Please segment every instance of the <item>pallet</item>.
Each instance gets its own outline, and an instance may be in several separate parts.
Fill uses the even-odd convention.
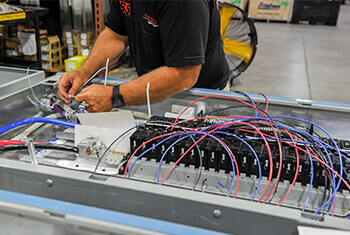
[[[319,25],[323,25],[336,26],[337,22],[337,19],[331,18],[297,18],[293,18],[291,22],[291,23],[296,24],[302,24]]]
[[[262,19],[258,18],[260,19],[254,19],[253,17],[254,22],[259,22],[274,23],[285,23],[289,24],[290,22],[290,20],[286,20],[270,19]]]

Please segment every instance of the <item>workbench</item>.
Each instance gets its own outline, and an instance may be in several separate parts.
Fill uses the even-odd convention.
[[[47,232],[57,231],[76,234],[113,233],[152,234],[161,233],[186,234],[217,234],[221,233],[240,234],[296,234],[306,227],[316,229],[321,228],[330,230],[333,235],[336,230],[350,231],[350,221],[341,217],[342,211],[350,208],[350,192],[345,190],[337,194],[336,216],[316,215],[306,212],[302,213],[293,201],[299,202],[298,194],[293,195],[288,203],[284,206],[277,207],[274,201],[271,205],[249,201],[243,194],[234,199],[200,186],[194,190],[186,184],[181,185],[171,184],[160,186],[148,179],[142,169],[152,164],[152,161],[144,161],[138,165],[134,180],[125,180],[122,175],[91,174],[89,170],[79,169],[83,166],[76,163],[76,169],[68,169],[59,164],[59,160],[74,161],[76,155],[56,152],[56,158],[50,157],[38,159],[39,165],[30,164],[30,159],[26,151],[0,151],[0,218],[2,230],[36,233],[40,231]],[[277,116],[287,115],[305,119],[317,123],[330,133],[335,139],[350,140],[350,105],[307,100],[291,99],[279,97],[269,97],[269,114]],[[17,120],[37,115],[44,116],[50,115],[34,105],[28,98],[34,96],[28,87],[14,92],[0,99],[1,116],[0,127]],[[188,106],[193,101],[203,96],[213,95],[247,99],[238,93],[194,88],[176,95],[168,100],[151,105],[153,115],[163,116],[173,104]],[[65,133],[65,128],[45,123],[29,135],[36,141],[51,141],[57,138],[57,133]],[[37,97],[42,97],[45,93],[56,92],[60,73],[33,85],[33,90]],[[238,103],[223,97],[211,97],[201,101],[198,107],[204,104],[207,112],[218,109],[223,109]],[[147,119],[148,106],[132,106],[124,109],[131,110],[137,119]],[[222,115],[248,115],[251,110],[237,108],[224,110]],[[21,133],[27,126],[12,130],[1,135],[0,139],[10,139]],[[267,104],[265,98],[260,95],[248,94],[261,108]],[[208,170],[203,172],[210,183],[210,176],[221,173]],[[124,80],[108,79],[108,84],[122,84]],[[104,83],[103,78],[95,78],[92,83]],[[113,167],[104,164],[106,170]],[[314,194],[319,193],[320,188],[314,190]],[[296,186],[296,190],[301,190],[302,186]],[[243,190],[245,181],[241,178]],[[281,196],[277,192],[276,201]],[[180,168],[174,172],[182,172]],[[285,187],[283,182],[279,188]],[[92,169],[96,162],[92,162]]]

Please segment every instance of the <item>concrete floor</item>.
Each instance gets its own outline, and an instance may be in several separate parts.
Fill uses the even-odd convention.
[[[348,1],[346,5],[341,5],[341,9],[336,27],[323,25],[310,25],[255,22],[258,34],[258,48],[256,56],[250,67],[246,71],[246,72],[234,80],[232,90],[238,90],[253,94],[262,93],[272,96],[277,96],[325,101],[343,103],[350,103],[350,93],[348,89],[350,86],[350,4]]]
[[[350,4],[349,1],[345,5],[341,5],[341,9],[336,27],[323,25],[311,25],[255,22],[258,34],[258,48],[257,53],[252,63],[245,73],[235,79],[231,91],[241,91],[253,94],[263,93],[270,96],[275,96],[316,100],[323,101],[343,103],[350,103],[350,91],[346,88],[350,87]],[[108,76],[114,78],[132,79],[136,77],[134,69],[130,69],[123,65]]]

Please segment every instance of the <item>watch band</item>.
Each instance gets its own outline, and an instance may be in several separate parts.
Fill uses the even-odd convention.
[[[113,86],[113,88],[112,101],[114,107],[117,108],[125,106],[125,105],[122,95],[120,95],[120,85],[116,85],[118,86]]]

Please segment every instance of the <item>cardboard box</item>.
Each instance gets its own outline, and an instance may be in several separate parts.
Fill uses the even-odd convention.
[[[18,31],[20,31],[25,30],[30,28],[33,24],[26,22],[26,23],[8,24],[2,26],[0,31],[1,37],[2,35],[5,39],[14,38],[18,37]]]
[[[17,36],[17,25],[15,24],[7,24],[9,25],[5,25],[3,29],[3,35],[5,39],[14,38],[18,37]]]
[[[94,43],[94,40],[92,40],[82,39],[81,42],[81,46],[84,47],[92,47]]]
[[[30,56],[26,55],[24,55],[24,60],[33,61],[37,61],[37,55]]]
[[[96,32],[92,31],[85,30],[80,33],[81,45],[83,47],[88,47],[93,45],[95,37],[95,33]]]
[[[68,50],[67,48],[68,57],[73,57],[77,55],[78,55],[78,51],[79,51],[77,46],[75,45],[69,45],[67,46]]]
[[[248,0],[223,0],[226,2],[231,3],[237,6],[243,10],[245,11],[248,9],[246,9],[248,4]]]
[[[79,50],[81,47],[81,42],[80,35],[81,31],[79,30],[71,29],[69,30],[65,30],[64,33],[64,41],[69,45],[73,45],[77,47]]]
[[[41,43],[43,41],[48,41],[48,31],[45,29],[40,29],[39,33],[40,35],[40,39]],[[31,32],[35,33],[35,29],[23,29],[25,30],[20,30],[26,32]]]
[[[22,52],[22,48],[20,44],[19,38],[15,37],[17,38],[9,38],[5,40],[6,55],[11,56],[18,56],[23,55]]]
[[[77,29],[68,29],[70,30],[66,30],[64,31],[64,35],[67,39],[68,38],[80,37],[80,34],[81,30]]]
[[[88,48],[82,48],[79,50],[78,51],[78,55],[83,56],[87,56],[88,57],[90,53],[92,48],[90,47],[86,47]]]
[[[61,58],[61,49],[57,49],[59,50],[53,50],[49,52],[42,52],[41,57],[43,62],[44,61],[50,61],[55,60]]]
[[[61,58],[59,58],[48,62],[47,61],[43,61],[42,64],[42,68],[43,70],[47,70],[49,71],[61,66],[62,65],[62,61]]]
[[[249,14],[251,18],[256,19],[278,20],[285,21],[289,21],[291,17],[290,13],[292,8],[291,6],[292,2],[291,0],[250,0],[249,7]]]
[[[75,56],[70,58],[69,58],[65,60],[65,69],[66,73],[68,71],[72,71],[78,69],[84,62],[87,58],[86,56]]]
[[[85,30],[81,32],[80,35],[80,39],[83,40],[94,40],[95,36],[95,32],[93,31]]]
[[[66,45],[61,47],[61,52],[62,60],[64,60],[68,58],[68,46]]]
[[[60,40],[58,36],[49,36],[48,39],[48,44],[41,45],[41,51],[44,52],[49,52],[53,50],[57,50],[60,49]]]
[[[6,56],[9,57],[13,57],[22,56],[23,54],[18,51],[19,50],[13,49],[6,49]]]

